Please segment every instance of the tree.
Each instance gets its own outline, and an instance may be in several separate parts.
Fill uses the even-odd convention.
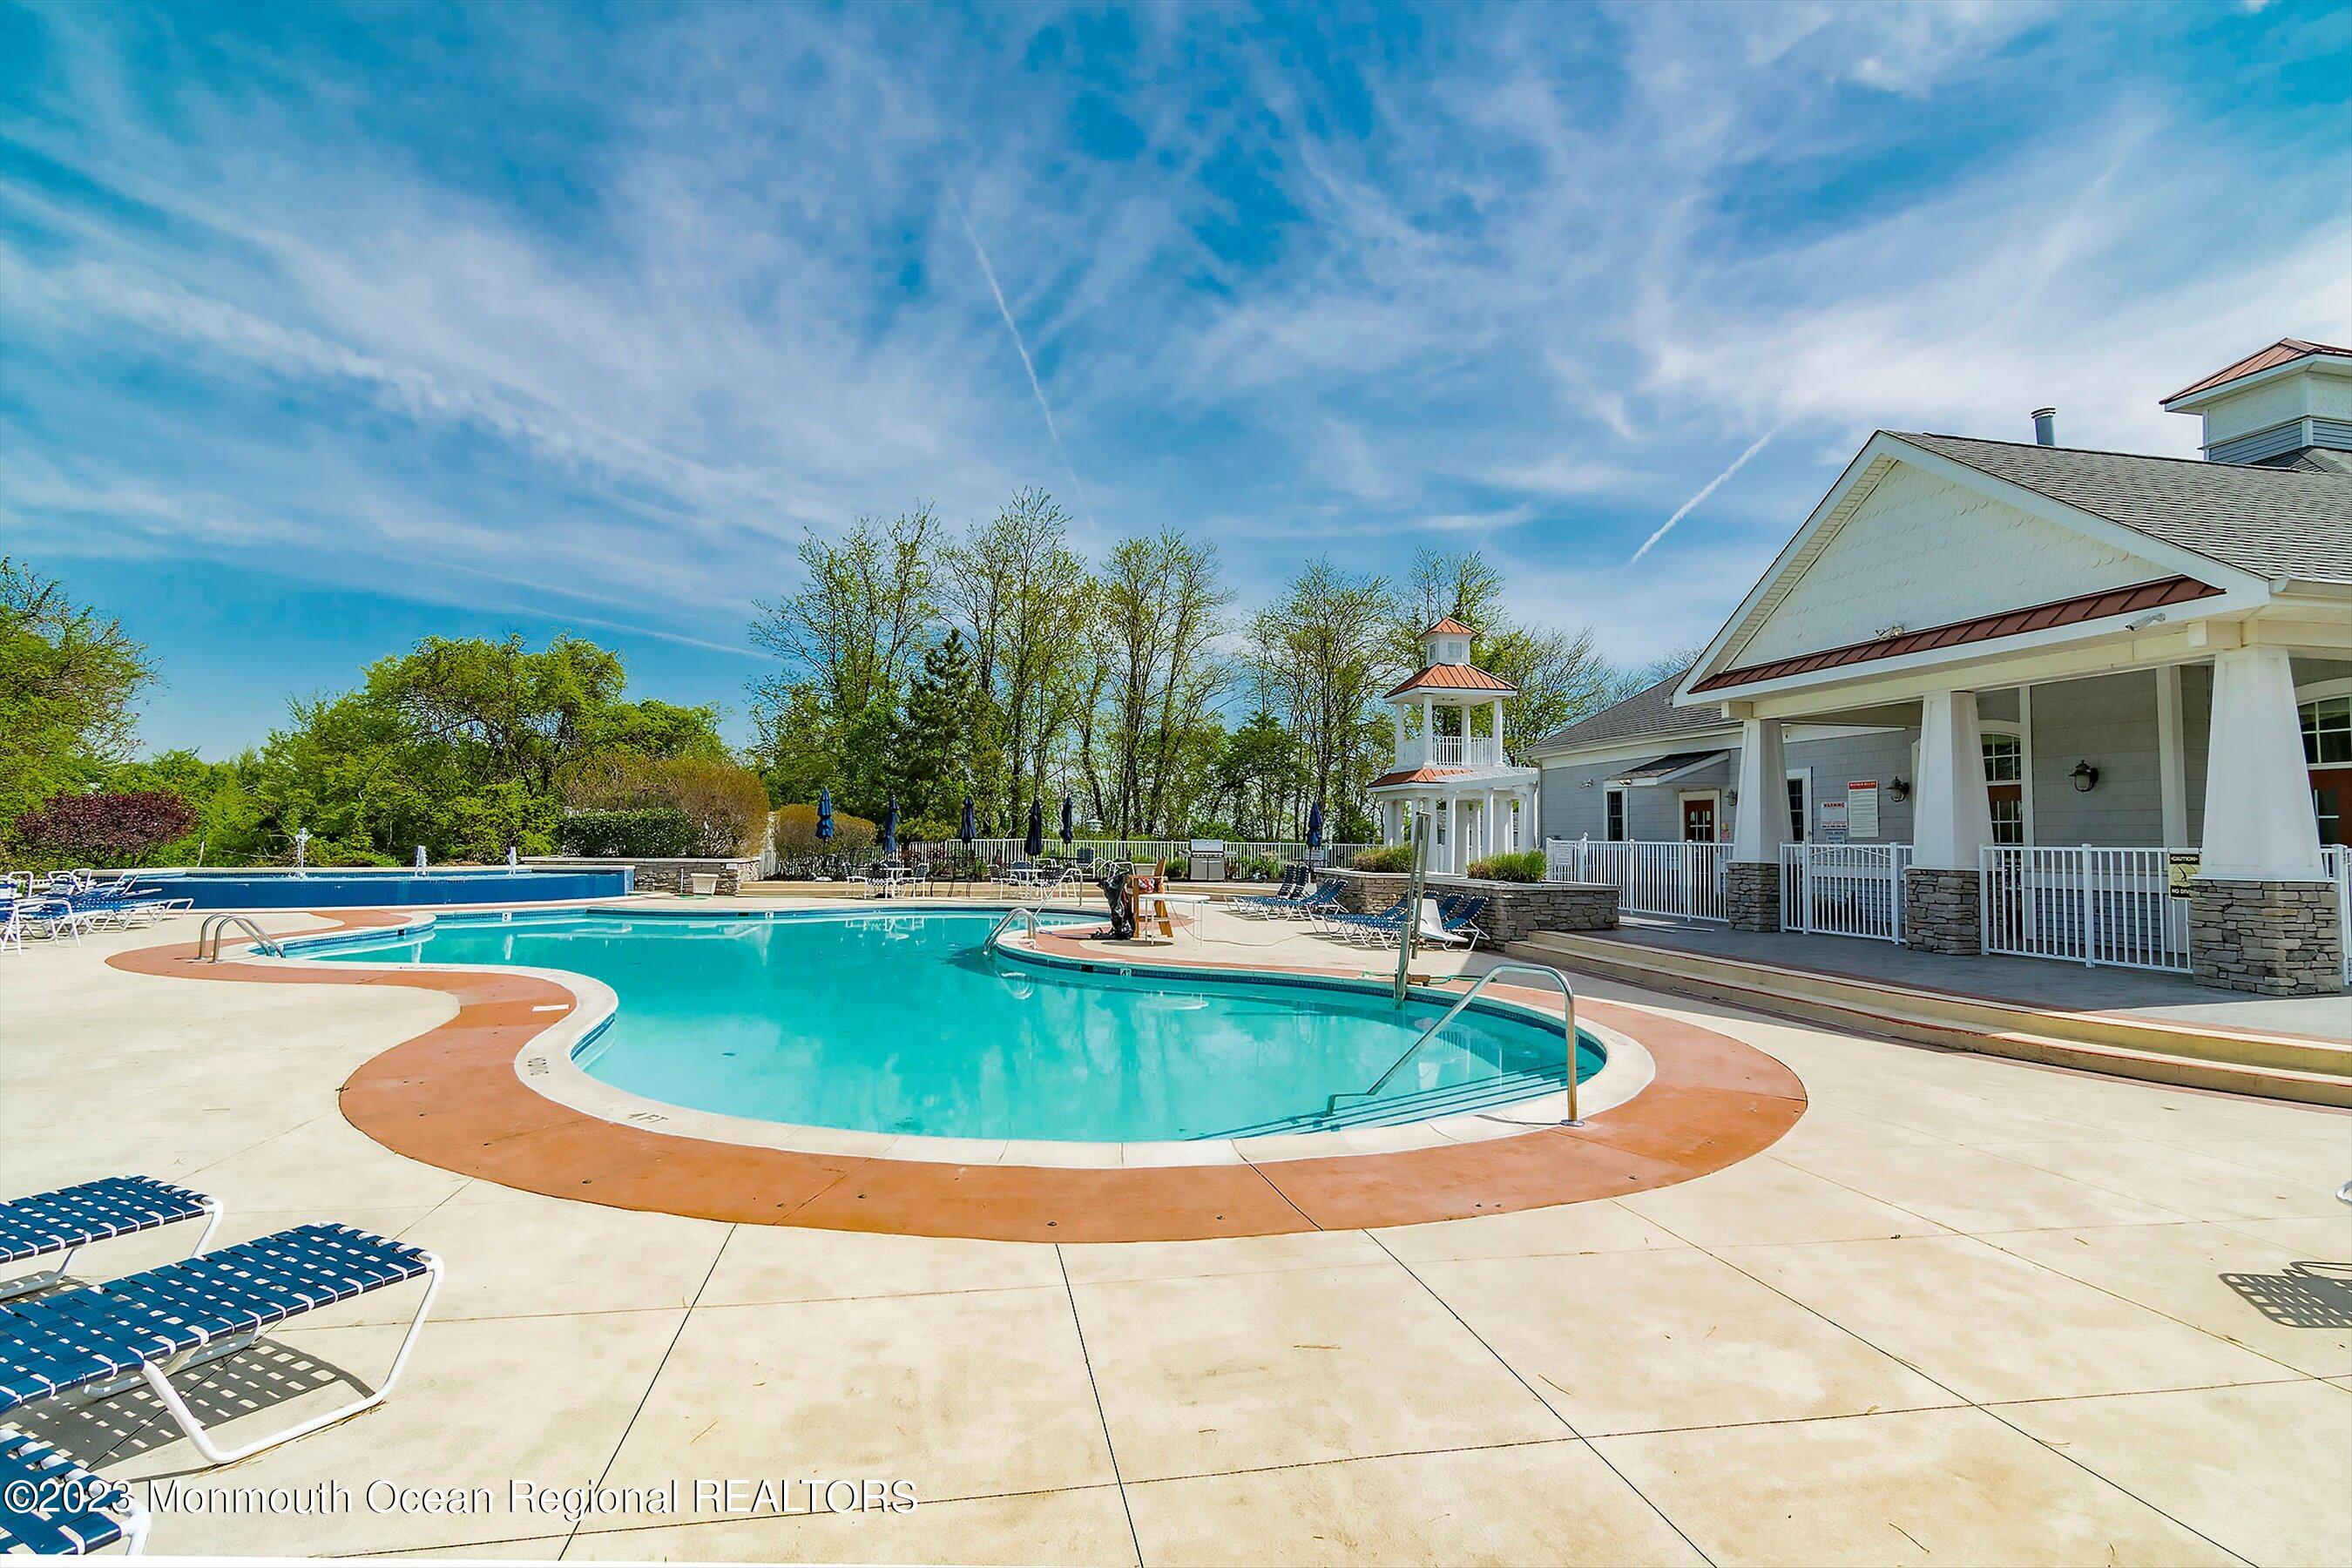
[[[1214,770],[1217,793],[1227,802],[1240,837],[1260,839],[1285,837],[1306,775],[1297,735],[1271,711],[1261,711],[1225,736]]]
[[[892,792],[910,818],[953,821],[959,816],[964,792],[972,787],[972,732],[980,704],[977,676],[961,630],[952,628],[945,639],[926,653],[922,670],[911,681],[903,711],[894,727],[890,747]]]
[[[1327,560],[1312,561],[1286,584],[1281,596],[1252,619],[1247,665],[1261,702],[1282,714],[1303,755],[1288,824],[1303,833],[1306,812],[1318,801],[1331,808],[1356,798],[1386,762],[1388,740],[1378,700],[1395,677],[1391,628],[1400,616],[1393,594],[1383,578],[1341,573]]]
[[[1217,583],[1215,546],[1171,531],[1146,538],[1129,538],[1114,546],[1096,589],[1095,653],[1104,663],[1101,727],[1108,788],[1105,818],[1121,837],[1143,836],[1153,826],[1171,828],[1198,790],[1180,782],[1179,762],[1206,763],[1197,735],[1211,719],[1210,702],[1226,682],[1227,672],[1213,652],[1229,595]]]
[[[126,759],[135,740],[132,701],[155,673],[145,649],[115,621],[70,600],[60,584],[0,556],[0,826],[5,826],[61,790],[92,783],[106,765]]]
[[[17,817],[12,828],[13,847],[37,867],[85,866],[128,867],[144,864],[156,848],[186,834],[194,815],[180,797],[160,790],[135,793],[79,792],[58,795],[40,807]]]
[[[863,517],[837,543],[806,536],[798,552],[805,580],[798,590],[774,602],[761,602],[750,632],[753,643],[779,656],[784,668],[755,687],[754,714],[763,732],[759,752],[772,772],[789,771],[795,784],[810,773],[834,773],[824,781],[860,805],[877,805],[887,788],[885,744],[911,668],[929,637],[938,615],[934,559],[941,529],[927,504],[887,522]]]
[[[969,637],[974,664],[973,765],[981,811],[1006,823],[1022,819],[1028,800],[1041,796],[1055,745],[1069,715],[1084,629],[1087,576],[1086,563],[1067,545],[1068,519],[1045,490],[1019,489],[987,524],[974,527],[964,541],[946,551],[940,577],[943,602]]]

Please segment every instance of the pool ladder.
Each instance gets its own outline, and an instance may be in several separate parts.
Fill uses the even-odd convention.
[[[1037,910],[1025,906],[1016,906],[1008,910],[999,919],[983,942],[981,951],[984,953],[995,948],[1003,933],[1017,917],[1024,921],[1034,946],[1042,932]]]
[[[254,945],[270,956],[284,957],[283,947],[268,936],[248,916],[234,913],[216,913],[206,917],[202,925],[196,945],[195,961],[216,963],[221,961],[221,946],[225,931],[230,927],[238,928],[251,939]]]
[[[1339,1091],[1328,1097],[1325,1116],[1334,1115],[1341,1100],[1373,1098],[1435,1036],[1474,1002],[1497,975],[1514,972],[1540,976],[1559,987],[1564,1002],[1563,1026],[1566,1054],[1567,1118],[1560,1125],[1580,1128],[1577,1065],[1576,1005],[1573,990],[1565,975],[1554,968],[1517,961],[1506,961],[1491,966],[1440,1018],[1431,1025],[1365,1091]]]

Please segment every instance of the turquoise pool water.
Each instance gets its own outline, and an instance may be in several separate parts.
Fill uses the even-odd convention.
[[[1442,1010],[1415,1001],[1398,1013],[1386,995],[1315,985],[1177,980],[1050,968],[982,950],[996,912],[663,916],[587,912],[442,917],[425,936],[344,939],[308,946],[308,955],[341,962],[408,962],[562,969],[606,983],[620,999],[616,1018],[578,1054],[586,1072],[618,1088],[674,1105],[782,1122],[938,1136],[1110,1142],[1174,1140],[1412,1120],[1544,1092],[1563,1081],[1560,1029],[1504,1012],[1468,1011],[1427,1047],[1377,1101],[1323,1117],[1328,1094],[1365,1089]],[[1580,1039],[1580,1077],[1600,1067],[1600,1049]]]

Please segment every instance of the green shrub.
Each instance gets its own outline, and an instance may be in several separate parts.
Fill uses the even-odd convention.
[[[696,821],[677,806],[650,806],[625,809],[578,811],[565,816],[558,824],[558,839],[563,853],[592,858],[661,858],[694,856],[698,852],[699,834]]]
[[[803,859],[821,855],[850,855],[871,847],[877,840],[877,827],[874,821],[836,809],[833,816],[836,837],[824,844],[815,837],[816,809],[814,804],[795,804],[777,809],[772,815],[776,849],[780,857]]]
[[[1368,871],[1398,872],[1412,870],[1412,850],[1410,845],[1392,845],[1358,851],[1351,861],[1354,869]]]
[[[1498,854],[1473,861],[1467,870],[1472,879],[1518,883],[1534,883],[1543,881],[1547,868],[1546,855],[1542,850],[1530,849]]]
[[[1244,854],[1232,858],[1227,866],[1230,879],[1251,881],[1270,881],[1279,879],[1283,870],[1282,862],[1273,856]]]

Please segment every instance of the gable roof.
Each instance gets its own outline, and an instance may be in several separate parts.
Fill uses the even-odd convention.
[[[2303,358],[2317,355],[2330,355],[2352,358],[2352,349],[2292,338],[2283,338],[2273,344],[2194,383],[2159,401],[2168,408],[2171,404],[2232,381]]]
[[[2021,609],[1974,617],[1917,631],[1889,635],[1857,643],[1717,671],[1692,684],[1692,694],[1933,649],[1943,648],[2153,609],[2221,595],[2221,589],[2184,574],[2162,580],[2092,593]]]
[[[1986,440],[1926,433],[1889,432],[1894,437],[2145,535],[2263,578],[2352,583],[2352,475]]]
[[[1675,693],[1690,670],[1686,668],[1679,669],[1617,703],[1550,732],[1527,749],[1532,752],[1583,744],[1607,742],[1730,727],[1732,723],[1716,707],[1675,707]]]
[[[1476,668],[1466,664],[1433,664],[1426,667],[1384,694],[1384,700],[1418,689],[1431,689],[1483,691],[1502,695],[1515,694],[1518,689],[1514,685]]]

